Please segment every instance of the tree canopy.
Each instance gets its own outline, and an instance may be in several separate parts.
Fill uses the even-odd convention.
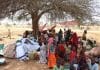
[[[42,15],[46,13],[48,13],[49,17],[50,15],[51,20],[61,19],[65,18],[66,15],[64,14],[69,14],[74,18],[78,20],[91,19],[91,10],[92,12],[91,1],[93,0],[0,0],[0,18],[14,15],[16,12],[20,10],[21,11],[23,12],[20,15],[21,18],[23,16],[28,17],[26,16],[31,15],[32,21],[32,25],[33,23],[32,27],[35,32],[35,34],[37,34],[38,26],[38,22]]]
[[[0,17],[4,17],[9,15],[13,15],[16,11],[21,10],[23,10],[23,13],[20,15],[24,15],[24,16],[29,14],[36,13],[36,12],[41,15],[45,13],[49,13],[52,17],[55,17],[52,19],[56,18],[63,18],[65,14],[64,13],[64,12],[69,14],[73,16],[74,17],[78,17],[83,18],[83,17],[87,18],[88,16],[88,18],[92,15],[90,14],[91,10],[91,7],[90,3],[91,5],[91,0],[8,0],[10,1],[6,0],[0,0]]]

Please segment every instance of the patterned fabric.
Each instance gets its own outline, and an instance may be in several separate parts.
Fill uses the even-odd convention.
[[[16,50],[15,52],[16,46],[15,45],[17,44],[14,43],[12,43],[8,45],[4,48],[4,56],[10,58],[15,58]]]

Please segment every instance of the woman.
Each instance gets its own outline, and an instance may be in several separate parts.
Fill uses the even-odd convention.
[[[73,48],[74,46],[77,51],[78,45],[78,38],[77,33],[73,33],[71,39],[71,44]]]
[[[83,48],[80,53],[79,59],[77,60],[79,60],[78,62],[79,66],[78,64],[79,67],[79,70],[89,70],[89,66],[88,66],[85,53],[85,49]]]
[[[76,47],[73,47],[69,56],[69,59],[70,63],[74,60],[77,55],[75,48]]]
[[[65,43],[61,42],[57,44],[59,45],[56,47],[55,53],[57,61],[58,61],[59,58],[63,58],[61,59],[63,60],[67,59],[66,54],[66,50],[64,46],[64,44]],[[64,63],[63,61],[62,66]]]
[[[44,64],[47,63],[46,56],[46,44],[41,42],[39,43],[40,47],[40,61],[39,62]]]
[[[48,41],[48,66],[49,68],[53,68],[56,64],[55,52],[54,39],[52,35],[50,33]]]

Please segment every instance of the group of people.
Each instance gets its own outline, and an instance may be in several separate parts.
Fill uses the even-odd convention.
[[[55,33],[57,32],[55,30],[51,30],[39,32],[39,35],[37,41],[33,36],[32,38],[32,34],[30,34],[27,30],[24,34],[22,39],[17,41],[16,48],[16,53],[17,51],[16,57],[21,60],[25,59],[26,60],[28,56],[26,55],[29,53],[35,50],[40,52],[39,57],[39,63],[43,64],[47,64],[48,66],[48,68],[55,70],[69,70],[67,69],[72,70],[98,70],[99,66],[96,61],[94,56],[90,55],[86,55],[85,53],[86,49],[86,44],[84,47],[84,42],[82,41],[86,41],[87,38],[86,37],[87,31],[84,31],[83,36],[81,37],[78,36],[76,32],[72,32],[71,29],[66,30],[65,28],[63,32],[60,28],[59,32]],[[66,69],[66,65],[67,63],[68,67]]]
[[[72,32],[71,29],[68,29],[67,32],[64,28],[64,32],[60,29],[61,30],[57,33],[56,34],[55,30],[52,30],[40,32],[38,39],[38,42],[40,46],[40,58],[39,62],[42,63],[47,63],[48,67],[49,68],[55,70],[68,70],[66,69],[73,70],[100,70],[98,69],[99,67],[99,66],[96,61],[94,56],[90,55],[86,55],[85,53],[86,49],[86,45],[85,47],[84,44],[82,40],[86,41],[84,40],[88,39],[86,37],[87,31],[85,30],[82,37],[78,37],[77,33],[76,32]],[[66,64],[69,63],[69,68],[66,68]]]

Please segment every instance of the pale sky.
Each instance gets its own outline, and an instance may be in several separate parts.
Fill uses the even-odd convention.
[[[93,6],[95,11],[94,14],[98,16],[93,16],[94,19],[98,21],[100,21],[100,0],[94,0],[94,2]],[[96,13],[95,14],[95,12],[96,12]],[[97,15],[97,13],[98,13],[98,14]]]

